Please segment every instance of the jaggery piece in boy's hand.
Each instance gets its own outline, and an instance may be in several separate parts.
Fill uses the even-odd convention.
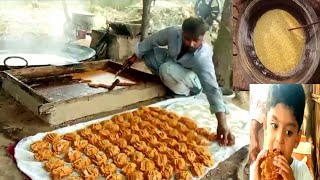
[[[278,156],[282,153],[278,150],[274,149],[273,151],[269,151],[267,152],[267,156],[263,161],[261,165],[262,169],[262,173],[261,174],[265,179],[266,180],[277,180],[279,173],[278,175],[279,168],[273,165],[274,157]]]

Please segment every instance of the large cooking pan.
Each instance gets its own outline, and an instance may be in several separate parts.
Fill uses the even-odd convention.
[[[91,49],[91,48],[69,43],[64,43],[56,41],[36,40],[8,40],[4,41],[0,41],[0,70],[5,70],[11,68],[21,68],[26,66],[33,67],[37,66],[56,65],[65,65],[78,63],[82,61],[91,59],[95,54],[95,50]]]

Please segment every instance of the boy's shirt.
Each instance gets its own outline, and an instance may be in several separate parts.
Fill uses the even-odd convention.
[[[306,164],[305,163],[294,158],[293,157],[293,161],[290,166],[292,170],[295,180],[312,180],[312,177],[310,172]],[[254,175],[256,160],[250,167],[250,180],[254,180]]]

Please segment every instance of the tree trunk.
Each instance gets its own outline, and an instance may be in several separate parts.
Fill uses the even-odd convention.
[[[148,31],[150,19],[150,13],[152,0],[143,0],[143,13],[142,18],[141,33],[141,37],[140,41],[143,41],[146,36],[148,35]]]
[[[231,88],[232,86],[232,26],[232,1],[230,0],[225,0],[224,7],[224,9],[222,13],[222,19],[220,25],[216,42],[214,44],[214,52],[213,61],[214,61],[217,78],[219,85],[220,85],[227,88]]]

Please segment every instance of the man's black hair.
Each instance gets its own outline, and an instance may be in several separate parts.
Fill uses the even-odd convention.
[[[278,84],[276,85],[271,85],[271,86],[268,93],[267,104],[267,111],[274,107],[278,104],[281,103],[287,106],[292,112],[299,126],[299,131],[300,129],[303,121],[305,105],[305,95],[303,87],[301,84]]]
[[[183,32],[191,33],[194,37],[199,37],[200,35],[204,35],[206,31],[207,31],[209,27],[207,23],[201,18],[194,17],[190,17],[186,19],[185,19],[182,25],[182,28]]]

